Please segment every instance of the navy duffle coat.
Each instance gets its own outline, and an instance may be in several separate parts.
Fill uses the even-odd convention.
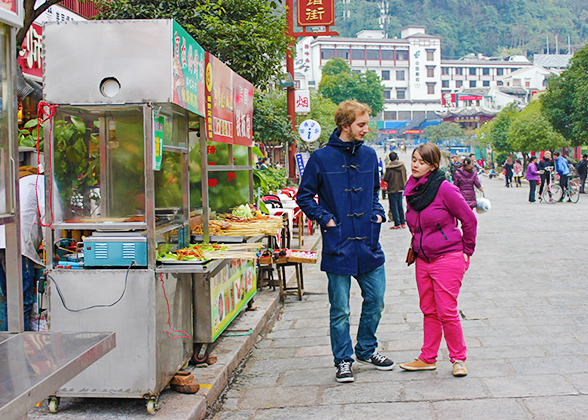
[[[298,205],[307,216],[320,224],[323,242],[321,266],[321,270],[330,273],[344,275],[353,275],[364,274],[382,265],[386,260],[379,242],[381,223],[377,223],[377,214],[385,221],[385,212],[379,201],[378,195],[380,187],[377,156],[375,150],[363,145],[363,141],[343,142],[339,137],[340,131],[334,130],[326,146],[312,153],[305,168],[296,198]],[[325,226],[332,218],[336,222],[336,227]],[[318,194],[318,204],[314,199]]]

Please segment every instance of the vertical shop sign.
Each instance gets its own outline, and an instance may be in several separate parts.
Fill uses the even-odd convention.
[[[154,140],[153,144],[154,148],[153,153],[153,169],[158,171],[161,169],[163,152],[164,130],[164,116],[160,116],[153,119],[153,136]]]
[[[299,176],[302,177],[303,175],[306,164],[309,158],[308,154],[304,153],[305,154],[299,153],[295,155],[298,169],[299,172]]]
[[[204,85],[205,69],[205,54],[203,49],[177,22],[173,21],[173,61],[172,84],[172,102],[180,106],[201,116],[205,116],[205,89]]]
[[[210,53],[206,52],[205,55],[205,103],[206,139],[209,141],[213,140],[213,71],[213,57]]]
[[[309,26],[330,26],[334,25],[334,11],[335,9],[334,0],[297,0],[297,24],[302,27]]]
[[[0,9],[2,9],[10,11],[14,13],[17,13],[17,0],[0,0]]]
[[[311,109],[310,106],[310,90],[295,90],[295,113],[309,113]]]
[[[253,145],[252,134],[253,100],[254,89],[252,84],[242,77],[233,72],[234,108],[233,116],[234,136],[234,144],[251,147]]]
[[[213,141],[232,144],[234,131],[233,130],[233,71],[225,64],[216,57],[212,56],[212,70],[213,74],[212,81],[212,119]]]

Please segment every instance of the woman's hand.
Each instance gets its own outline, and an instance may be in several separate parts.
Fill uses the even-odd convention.
[[[466,270],[466,272],[469,268],[470,264],[470,256],[464,253],[463,256],[464,254],[464,259]]]

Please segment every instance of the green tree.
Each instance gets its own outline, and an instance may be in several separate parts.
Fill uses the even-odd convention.
[[[253,137],[254,141],[263,143],[271,148],[278,146],[285,143],[289,144],[294,142],[296,138],[295,134],[292,130],[292,125],[287,113],[286,98],[286,93],[282,90],[273,89],[255,94],[254,96],[253,123]]]
[[[510,142],[509,134],[509,130],[512,123],[518,116],[518,111],[515,104],[511,103],[502,110],[490,121],[486,123],[476,132],[478,141],[481,146],[489,146],[494,151],[505,153],[513,152],[514,149]]]
[[[330,99],[333,103],[338,104],[345,100],[354,99],[367,104],[372,108],[372,117],[384,110],[384,97],[383,99],[384,88],[378,75],[370,71],[354,75],[346,61],[340,58],[335,58],[328,61],[324,66],[321,80],[319,84],[319,92],[325,97]]]
[[[99,0],[98,4],[101,9],[99,19],[154,19],[173,18],[192,35],[203,48],[226,63],[236,72],[258,87],[267,87],[272,80],[282,73],[281,62],[287,53],[291,39],[285,32],[286,24],[285,13],[274,10],[274,3],[263,0],[171,0],[166,1],[144,0]]]
[[[437,142],[447,140],[456,139],[460,139],[465,138],[466,134],[465,130],[461,128],[459,124],[452,122],[442,122],[441,124],[433,126],[429,126],[425,128],[424,133],[425,137],[433,142]]]
[[[580,146],[588,143],[588,45],[575,54],[571,61],[571,66],[558,77],[550,79],[548,85],[548,92],[540,97],[543,104],[543,112],[550,122],[552,126],[570,142],[572,146]]]
[[[532,102],[514,118],[510,125],[508,132],[509,143],[514,150],[526,153],[531,151],[546,150],[550,150],[565,146],[569,146],[569,142],[559,133],[555,131],[547,118],[542,112],[542,105],[541,101],[537,100]]]

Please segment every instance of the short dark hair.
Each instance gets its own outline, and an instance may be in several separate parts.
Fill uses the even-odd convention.
[[[555,156],[560,156],[560,152],[556,151],[552,154]]]
[[[421,144],[413,150],[412,156],[414,156],[414,153],[418,151],[423,161],[432,166],[438,169],[440,164],[441,154],[440,149],[433,143],[424,143],[426,144]]]
[[[581,157],[584,158],[588,158],[588,155],[586,154],[585,154]]]
[[[390,152],[389,157],[390,160],[393,161],[397,160],[398,158],[398,156],[396,152]]]
[[[535,160],[537,160],[537,156],[534,155],[530,157],[530,161],[533,162]]]

